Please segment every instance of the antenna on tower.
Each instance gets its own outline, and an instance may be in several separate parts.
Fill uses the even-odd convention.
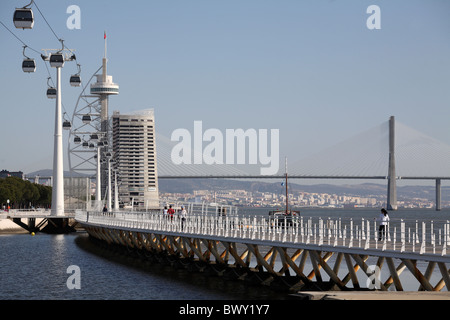
[[[104,48],[105,46],[104,51],[104,57],[106,60],[107,54],[107,44],[106,31],[104,31]]]

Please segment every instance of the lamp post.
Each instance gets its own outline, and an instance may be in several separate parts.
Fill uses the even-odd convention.
[[[117,177],[118,175],[118,171],[117,169],[113,169],[114,175],[114,210],[117,211],[119,210],[118,190],[118,181]]]
[[[101,151],[101,147],[100,142],[97,146],[97,163],[96,182],[96,194],[97,210],[101,211],[101,178],[100,174],[101,170],[101,161],[100,157]]]
[[[108,207],[110,211],[112,207],[112,195],[111,188],[112,190],[111,177],[111,163],[113,155],[112,152],[105,152],[106,161],[108,162],[108,202]]]

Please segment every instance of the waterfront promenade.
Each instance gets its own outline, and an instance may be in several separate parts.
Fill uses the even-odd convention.
[[[302,216],[291,221],[285,218],[270,220],[265,216],[220,215],[216,212],[205,212],[205,208],[190,207],[187,221],[176,218],[171,219],[157,211],[143,213],[117,212],[106,215],[98,212],[77,212],[75,218],[90,235],[111,244],[120,245],[139,252],[156,253],[198,262],[203,265],[214,265],[219,272],[226,267],[239,273],[239,277],[258,276],[264,285],[276,280],[288,283],[291,290],[299,290],[303,288],[330,287],[341,290],[366,288],[370,289],[403,291],[407,282],[408,287],[413,280],[415,290],[439,291],[450,287],[448,267],[450,259],[447,249],[450,243],[450,225],[448,221],[390,220],[385,236],[380,241],[376,221],[364,219],[323,218]],[[233,208],[227,208],[228,213]]]

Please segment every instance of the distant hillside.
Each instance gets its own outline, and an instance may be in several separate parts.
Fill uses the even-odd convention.
[[[274,182],[267,182],[243,180],[219,179],[159,179],[159,188],[160,192],[180,193],[193,193],[194,190],[222,190],[239,189],[254,192],[259,192],[284,193],[284,187],[281,186],[281,180]],[[366,197],[373,196],[375,197],[386,196],[387,192],[387,185],[373,183],[351,184],[338,185],[328,184],[305,185],[289,182],[290,191],[314,193],[322,193],[342,195]],[[435,186],[397,186],[397,194],[399,200],[416,198],[427,199],[433,201],[435,200]],[[33,177],[38,175],[42,177],[52,176],[52,169],[44,169],[26,174],[27,177]],[[441,187],[442,201],[450,201],[450,187]],[[87,175],[79,174],[73,174],[69,171],[64,171],[64,177],[87,177]]]
[[[253,181],[218,179],[159,179],[159,188],[160,192],[180,193],[193,193],[194,190],[215,190],[240,189],[253,192],[257,191],[261,192],[284,193],[284,187],[281,186],[281,181],[272,183]],[[387,195],[387,189],[386,185],[371,183],[336,185],[327,184],[307,185],[302,185],[294,183],[289,183],[290,191],[314,193],[322,193],[342,195],[366,197],[373,196],[379,197]],[[406,199],[420,198],[435,201],[435,188],[432,186],[397,186],[397,194],[399,200]],[[442,187],[442,201],[450,201],[450,187]]]
[[[53,170],[51,169],[43,169],[41,170],[36,171],[29,173],[25,173],[25,176],[28,177],[33,177],[37,176],[44,177],[49,177],[53,175]],[[88,175],[85,175],[77,173],[73,173],[69,171],[64,171],[64,177],[88,177]]]

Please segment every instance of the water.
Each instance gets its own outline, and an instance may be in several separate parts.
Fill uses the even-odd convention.
[[[222,300],[245,299],[283,299],[287,295],[276,293],[268,289],[250,286],[238,281],[226,281],[218,277],[209,277],[199,273],[194,273],[165,266],[138,264],[134,261],[104,250],[90,241],[86,233],[77,234],[59,235],[38,234],[34,236],[23,234],[0,235],[0,299],[29,300],[69,299],[74,300],[140,300],[144,299],[155,300]],[[80,289],[68,289],[67,282],[72,285],[75,281],[68,278],[75,274],[71,271],[67,272],[67,267],[77,265],[80,269]]]
[[[240,299],[283,299],[289,297],[284,293],[278,293],[266,288],[254,287],[239,281],[226,281],[221,278],[158,265],[138,264],[132,260],[104,250],[90,241],[86,233],[80,233],[65,235],[49,235],[40,233],[34,236],[27,234],[0,234],[0,300],[11,299],[27,300],[70,299],[83,300],[100,299],[139,300],[143,299],[158,300],[217,300]],[[379,209],[311,209],[301,209],[301,214],[307,216],[354,217],[378,217]],[[446,220],[450,218],[450,211],[437,212],[433,210],[415,209],[413,210],[400,210],[390,213],[391,218],[399,218],[437,220]],[[80,289],[68,289],[67,282],[72,273],[67,273],[67,268],[73,265],[80,267]],[[267,209],[250,209],[241,209],[244,214],[267,214]]]

